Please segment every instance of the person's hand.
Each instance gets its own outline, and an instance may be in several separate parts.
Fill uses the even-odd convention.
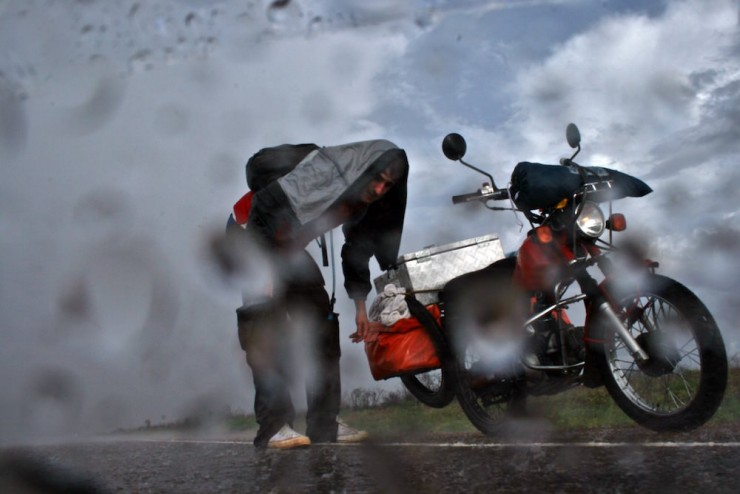
[[[356,332],[350,335],[353,342],[357,343],[363,341],[369,333],[370,329],[370,322],[366,314],[357,314],[355,321],[356,321]]]
[[[356,332],[350,335],[351,340],[355,343],[363,341],[368,334],[370,329],[370,322],[368,318],[364,300],[355,300],[356,312],[355,323],[356,321]]]

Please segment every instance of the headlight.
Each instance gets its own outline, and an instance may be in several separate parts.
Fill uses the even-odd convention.
[[[605,228],[605,217],[598,205],[592,202],[585,202],[582,207],[579,215],[576,220],[576,223],[581,232],[585,235],[592,238],[597,238],[602,234]]]

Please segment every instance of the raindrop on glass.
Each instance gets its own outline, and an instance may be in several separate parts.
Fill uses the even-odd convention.
[[[281,29],[289,29],[298,27],[302,13],[300,7],[296,2],[289,0],[275,0],[269,5],[267,12],[267,18],[274,27]]]

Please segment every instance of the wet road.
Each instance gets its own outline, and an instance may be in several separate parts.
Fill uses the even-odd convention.
[[[524,434],[514,431],[499,438],[487,438],[477,434],[457,434],[417,437],[407,442],[388,437],[363,445],[327,445],[287,451],[256,451],[244,435],[185,437],[168,436],[118,437],[51,445],[4,449],[0,453],[0,492],[117,492],[152,493],[311,492],[432,492],[626,492],[633,493],[692,492],[735,493],[740,486],[740,433],[728,427],[707,427],[691,434],[656,434],[637,428],[618,430],[592,430],[552,433],[528,425]],[[22,487],[39,489],[20,491]]]

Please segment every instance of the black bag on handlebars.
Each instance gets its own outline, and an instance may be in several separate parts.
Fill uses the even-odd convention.
[[[599,167],[583,167],[551,165],[527,162],[519,162],[512,172],[510,194],[517,207],[524,210],[545,209],[552,208],[564,199],[570,197],[586,184],[604,184],[597,191],[588,193],[588,199],[599,202],[627,197],[641,197],[651,192],[651,188],[641,180],[630,175],[611,169]]]

